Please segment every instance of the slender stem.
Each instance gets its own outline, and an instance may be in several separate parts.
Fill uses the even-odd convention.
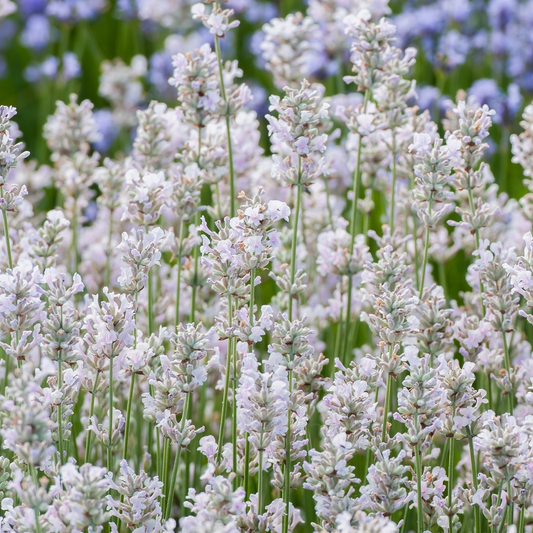
[[[472,216],[476,215],[475,214],[475,208],[473,196],[472,189],[470,185],[470,181],[468,181],[468,189],[467,187],[468,192],[469,204]],[[483,300],[483,294],[484,290],[482,281],[480,279],[480,295],[481,305],[482,317],[486,316],[485,315],[485,306]],[[480,249],[480,242],[479,231],[477,228],[475,231],[475,235],[476,249]]]
[[[6,390],[9,373],[9,369],[11,357],[6,351],[2,349],[4,353],[5,365],[5,374],[2,386],[2,396],[4,396]]]
[[[499,527],[498,529],[498,533],[503,533],[507,516],[508,507],[506,506],[504,509],[501,522]]]
[[[9,230],[7,214],[6,210],[2,210],[4,230],[6,243],[6,247],[8,260],[8,265],[11,270],[13,267],[13,263],[12,258],[11,245],[9,235]],[[4,196],[4,187],[0,185],[0,196],[3,200]]]
[[[33,482],[33,483],[37,489],[39,485],[37,477],[37,472],[34,465],[30,463],[30,471]],[[42,530],[41,527],[39,518],[40,514],[38,509],[34,508],[36,527],[36,533],[41,533]]]
[[[164,490],[163,494],[161,496],[161,504],[163,508],[166,506],[166,502],[164,499],[164,494],[169,491],[169,485],[170,481],[169,478],[171,447],[172,441],[168,438],[164,438],[163,451],[163,471],[162,478]]]
[[[448,509],[450,510],[452,506],[453,491],[454,477],[454,470],[455,466],[454,461],[454,449],[455,441],[454,437],[451,437],[450,444],[450,449],[448,467],[448,476],[449,480],[448,485]],[[449,515],[449,531],[452,532],[453,530],[453,524],[452,517],[453,516]]]
[[[394,129],[392,135],[392,166],[391,170],[392,176],[391,193],[390,216],[389,224],[391,236],[394,232],[395,200],[396,180],[397,176],[396,169],[396,159]]]
[[[512,498],[512,489],[509,474],[507,474],[507,485],[508,497],[509,501],[507,506],[508,508],[508,526],[512,525],[514,521],[514,504]]]
[[[180,459],[182,451],[182,446],[178,446],[176,456],[173,467],[171,476],[170,481],[166,495],[166,504],[164,516],[165,520],[169,519],[171,514],[172,504],[178,472]],[[185,426],[186,416],[190,400],[190,394],[187,394],[185,400],[184,406],[182,414],[181,425],[181,431],[182,433]],[[170,461],[170,452],[167,459]]]
[[[152,268],[148,272],[148,278],[147,282],[148,286],[148,334],[151,335],[154,331],[153,303],[153,279]]]
[[[291,463],[291,433],[292,411],[291,407],[292,399],[292,391],[293,371],[291,368],[288,372],[289,388],[289,402],[287,426],[285,456],[286,454],[284,477],[284,486],[283,497],[285,505],[285,513],[282,525],[282,533],[287,533],[290,519],[290,485]]]
[[[263,488],[264,483],[263,478],[264,475],[263,470],[263,450],[260,450],[259,453],[258,487],[258,515],[261,515],[263,512],[264,504],[263,497],[264,499]],[[263,427],[262,430],[263,433]]]
[[[428,260],[429,245],[430,235],[430,227],[426,225],[426,230],[424,248],[423,262],[422,266],[421,279],[419,289],[419,298],[421,299],[423,294],[425,278],[426,271]],[[432,210],[434,193],[432,191],[430,194],[428,210],[430,217]]]
[[[387,378],[386,390],[386,394],[384,406],[383,417],[382,440],[383,443],[386,439],[388,427],[387,426],[388,412],[391,401],[392,385],[392,376],[389,372]],[[391,355],[392,353],[392,345],[390,348]]]
[[[509,348],[507,340],[506,332],[502,329],[502,334],[504,353],[504,359],[505,369],[507,373],[509,380],[511,377],[511,373],[510,375],[511,368]],[[508,393],[507,396],[509,413],[512,415],[513,413],[513,398],[511,393]]]
[[[106,250],[106,264],[105,271],[104,286],[109,287],[110,281],[110,274],[112,246],[113,226],[114,219],[113,221],[114,210],[112,208],[110,211],[109,229],[108,234],[108,238]]]
[[[420,282],[419,277],[420,276],[419,269],[419,260],[418,241],[417,237],[418,233],[418,225],[416,219],[416,214],[413,218],[413,240],[414,248],[415,274],[415,278],[416,286],[418,287]]]
[[[93,418],[95,407],[95,400],[97,389],[100,373],[100,371],[97,371],[95,379],[93,385],[89,417],[89,424],[91,421],[92,416]],[[87,429],[85,452],[85,463],[90,462],[91,450],[92,431]]]
[[[127,460],[128,453],[129,439],[131,418],[131,414],[133,402],[133,397],[135,386],[135,374],[132,369],[132,372],[130,378],[130,382],[127,407],[125,426],[124,440],[123,451],[123,458]],[[135,291],[134,302],[135,300],[135,307],[134,322],[135,326],[134,337],[134,348],[137,349],[137,321],[138,299],[138,293],[139,292]]]
[[[113,458],[112,450],[112,446],[113,418],[113,406],[114,402],[113,391],[113,368],[114,356],[113,352],[111,352],[109,368],[109,424],[108,437],[109,439],[107,453],[107,465],[108,471],[113,472],[113,466],[112,462]]]
[[[442,454],[440,464],[441,468],[445,468],[446,461],[448,460],[449,450],[449,440],[451,440],[447,438],[446,437],[444,450]]]
[[[60,463],[63,467],[65,458],[64,455],[63,437],[62,410],[62,397],[58,405],[58,440],[60,460]],[[61,390],[63,385],[62,366],[62,354],[60,349],[58,360],[58,390]]]
[[[417,525],[417,533],[422,533],[423,529],[423,517],[422,494],[422,487],[421,483],[422,479],[422,464],[419,445],[418,442],[415,447],[415,465],[417,481],[417,518],[418,516]]]
[[[77,199],[75,196],[73,199],[72,232],[72,241],[71,245],[72,249],[72,273],[76,273],[78,270],[78,210]]]
[[[194,269],[192,287],[191,303],[190,320],[191,324],[195,322],[196,308],[196,304],[198,284],[198,277],[199,255],[199,249],[197,245],[193,250],[194,264]],[[199,211],[197,211],[195,215],[195,223],[198,227],[199,221]]]
[[[129,439],[131,420],[131,413],[133,401],[133,397],[135,386],[135,373],[132,371],[130,378],[130,382],[128,398],[127,407],[125,427],[124,437],[123,454],[123,458],[127,460],[128,456],[128,449]]]
[[[179,242],[178,246],[177,269],[176,298],[175,317],[175,327],[177,328],[179,324],[180,312],[181,281],[182,269],[182,261],[183,245],[184,231],[185,225],[182,218],[179,225]]]
[[[362,136],[359,136],[357,152],[356,166],[353,178],[353,196],[351,209],[350,226],[351,243],[350,246],[350,255],[352,255],[354,250],[356,229],[357,209],[357,201],[360,195],[361,181],[361,172]],[[349,352],[349,334],[351,319],[351,305],[353,286],[353,281],[352,276],[349,276],[348,282],[347,305],[347,310],[345,318],[344,333],[341,345],[341,358],[345,363]],[[365,112],[370,96],[370,91],[366,89],[364,96],[364,110]]]
[[[253,327],[255,322],[255,285],[256,269],[252,268],[250,276],[250,291],[249,314],[249,318],[250,326]],[[245,451],[244,474],[243,486],[247,495],[249,490],[249,463],[250,447],[249,436],[247,432],[245,435]],[[253,342],[249,348],[253,349]]]
[[[224,435],[225,424],[227,412],[228,397],[231,365],[231,359],[233,340],[231,336],[228,340],[228,346],[226,360],[226,371],[224,389],[220,421],[217,456],[217,464],[219,464],[221,459],[222,450]],[[228,322],[231,328],[232,323],[233,307],[232,296],[228,294]]]
[[[228,150],[229,176],[230,198],[230,217],[234,217],[236,213],[235,178],[231,132],[231,128],[230,115],[226,112],[225,118]],[[215,35],[215,49],[218,61],[220,81],[221,94],[227,109],[227,98],[225,85],[224,81],[222,57],[220,47],[219,37]],[[218,2],[215,3],[218,7]]]
[[[232,344],[233,379],[232,380],[232,444],[233,466],[233,470],[235,474],[234,482],[235,490],[238,486],[237,468],[237,403],[236,399],[237,385],[237,359],[236,340]]]
[[[488,402],[489,408],[494,411],[496,406],[493,403],[492,385],[492,381],[490,371],[487,371],[486,375],[487,379],[487,387],[486,389],[487,391]]]
[[[296,273],[296,260],[297,238],[302,196],[302,187],[299,183],[297,186],[297,191],[293,227],[291,250],[291,265],[290,267],[291,271],[291,292],[295,281]],[[289,320],[292,320],[293,316],[293,297],[291,293],[289,293],[289,303],[288,310]],[[299,158],[299,177],[301,173],[301,158]]]
[[[524,533],[525,531],[525,505],[522,505],[520,510],[519,517],[518,528],[517,533]]]
[[[420,282],[419,289],[419,297],[421,300],[424,288],[425,277],[428,259],[429,244],[430,232],[430,228],[426,227],[424,251]]]
[[[477,493],[478,487],[478,480],[477,465],[473,443],[473,438],[470,427],[471,426],[467,426],[466,429],[468,438],[470,458],[471,462],[472,478],[474,488]],[[480,509],[477,505],[474,507],[475,529],[475,533],[480,533]]]
[[[250,448],[249,435],[247,432],[245,435],[245,447],[244,470],[243,487],[245,491],[246,495],[246,499],[248,498],[249,490],[249,472],[250,452]]]

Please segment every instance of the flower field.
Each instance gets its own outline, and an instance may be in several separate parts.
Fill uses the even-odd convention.
[[[0,533],[532,533],[533,516],[533,0],[203,0],[0,0],[0,521]]]

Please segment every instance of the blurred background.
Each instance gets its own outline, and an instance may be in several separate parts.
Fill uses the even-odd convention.
[[[495,126],[491,132],[491,163],[498,185],[515,198],[524,193],[520,168],[510,162],[509,135],[519,129],[520,113],[531,100],[533,92],[533,0],[414,0],[408,1],[390,0],[281,0],[274,2],[255,0],[231,0],[226,6],[233,8],[241,24],[222,41],[224,59],[237,59],[254,94],[253,106],[261,118],[267,109],[268,95],[279,91],[265,65],[262,49],[264,23],[297,11],[313,20],[309,41],[313,51],[308,69],[311,78],[324,84],[328,94],[354,91],[356,86],[343,83],[342,76],[350,73],[349,45],[346,39],[339,39],[341,21],[335,20],[334,13],[341,6],[348,14],[368,6],[374,14],[389,16],[397,27],[397,46],[418,48],[418,57],[414,77],[417,81],[418,106],[431,111],[437,123],[461,90],[496,110]],[[193,0],[2,0],[0,6],[0,89],[2,104],[17,106],[17,121],[28,149],[41,164],[50,162],[41,127],[59,99],[65,102],[72,91],[93,102],[102,139],[95,148],[106,156],[127,152],[135,131],[136,110],[146,107],[153,98],[174,105],[176,91],[167,83],[172,71],[172,54],[193,49],[213,39],[206,29],[189,15]],[[269,148],[263,135],[264,148]]]

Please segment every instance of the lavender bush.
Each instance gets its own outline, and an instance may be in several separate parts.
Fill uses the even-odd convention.
[[[533,90],[533,2],[422,2],[343,0],[271,3],[169,0],[108,3],[104,0],[0,1],[0,32],[17,37],[2,57],[5,78],[39,96],[37,109],[0,105],[0,204],[3,234],[0,249],[0,532],[29,533],[286,533],[290,532],[369,533],[526,533],[533,529],[533,103],[524,107]],[[117,54],[109,57],[97,32],[108,24],[117,28]],[[11,52],[32,51],[27,66],[12,73]],[[91,89],[93,64],[100,69],[98,86]],[[24,100],[13,93],[5,104]]]

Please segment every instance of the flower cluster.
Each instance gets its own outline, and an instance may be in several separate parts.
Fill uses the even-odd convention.
[[[530,533],[533,513],[533,235],[533,104],[525,106],[520,124],[514,121],[532,84],[531,1],[458,2],[363,0],[309,0],[301,13],[290,12],[297,2],[190,0],[74,0],[32,1],[0,2],[0,77],[10,74],[14,57],[21,72],[2,85],[7,103],[29,99],[18,108],[0,105],[0,449],[0,533],[296,533],[505,532]],[[494,80],[474,79],[493,66]],[[469,91],[457,90],[466,78],[475,80]],[[464,77],[466,59],[480,62]],[[117,36],[112,47],[98,31]],[[435,79],[439,89],[418,84]],[[498,55],[489,63],[484,48]]]

